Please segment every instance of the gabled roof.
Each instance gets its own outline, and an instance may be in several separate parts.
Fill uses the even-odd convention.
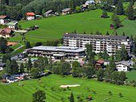
[[[0,34],[9,34],[13,31],[9,28],[3,28],[5,29],[0,29]]]
[[[71,8],[66,8],[61,11],[63,12],[67,12],[71,10]]]
[[[48,14],[53,12],[53,10],[49,10],[45,13]]]
[[[4,19],[8,16],[5,15],[0,15],[0,19]]]
[[[12,21],[6,24],[9,25],[15,26],[15,25],[19,23],[16,21]]]
[[[133,64],[133,62],[131,61],[119,61],[121,62],[116,62],[116,65],[121,64],[127,66],[132,66]]]
[[[35,16],[35,13],[33,12],[28,12],[27,11],[26,16]]]
[[[97,63],[102,64],[104,64],[104,60],[101,59],[97,61]]]

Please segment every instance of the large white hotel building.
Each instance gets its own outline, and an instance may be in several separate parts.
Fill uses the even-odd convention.
[[[85,48],[85,45],[88,44],[92,44],[93,48],[93,50],[95,53],[99,53],[104,51],[108,51],[106,52],[110,55],[114,55],[117,50],[118,50],[124,45],[128,52],[129,53],[130,53],[131,43],[131,41],[128,36],[124,36],[110,35],[99,35],[83,34],[73,34],[67,33],[65,34],[64,34],[63,38],[63,42],[64,46],[74,47]]]

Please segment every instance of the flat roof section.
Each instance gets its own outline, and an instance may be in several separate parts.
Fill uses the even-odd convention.
[[[61,46],[39,46],[31,48],[33,50],[37,50],[50,51],[54,51],[67,52],[72,52],[76,53],[77,52],[81,52],[86,51],[82,48],[75,47]]]

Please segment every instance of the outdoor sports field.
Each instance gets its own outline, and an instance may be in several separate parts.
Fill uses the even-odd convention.
[[[61,98],[65,98],[65,102],[68,102],[68,97],[72,91],[76,99],[77,99],[76,97],[80,95],[84,99],[89,95],[93,97],[93,101],[90,102],[136,102],[135,94],[136,92],[136,88],[131,87],[127,86],[119,86],[107,83],[102,82],[98,82],[94,80],[81,79],[77,78],[73,78],[70,76],[64,77],[56,75],[51,75],[41,78],[41,80],[31,80],[23,81],[19,83],[15,83],[8,85],[6,85],[0,84],[0,102],[31,102],[32,98],[32,93],[33,93],[38,89],[40,89],[45,90],[47,97],[47,102],[61,102]],[[70,84],[70,85],[74,84],[78,84],[81,86],[77,87],[68,89],[65,91],[59,87],[64,84]],[[119,97],[119,93],[122,93],[123,97]],[[108,91],[111,91],[112,95],[109,95]],[[85,102],[87,102],[86,100]]]

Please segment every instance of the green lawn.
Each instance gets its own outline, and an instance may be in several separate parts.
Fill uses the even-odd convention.
[[[123,27],[120,28],[116,31],[121,34],[124,32],[127,34],[125,35],[136,35],[136,19],[135,21],[125,20],[122,22],[123,26]]]
[[[62,96],[65,100],[65,102],[68,102],[68,98],[67,98],[70,94],[71,91],[74,93],[75,98],[79,95],[81,95],[84,99],[89,95],[91,95],[93,97],[93,101],[91,102],[136,102],[136,97],[135,99],[136,92],[136,88],[131,87],[127,86],[119,86],[107,83],[102,82],[98,82],[94,80],[81,79],[77,78],[73,78],[69,76],[65,77],[60,76],[56,75],[49,75],[51,76],[43,77],[39,83],[39,80],[30,80],[21,82],[19,83],[25,85],[23,86],[19,86],[18,83],[15,83],[7,85],[0,84],[0,102],[31,102],[32,98],[32,93],[36,91],[36,89],[40,89],[45,90],[45,91],[47,95],[47,102],[61,102],[61,100]],[[63,84],[79,84],[82,86],[74,88],[69,88],[72,90],[69,90],[64,91],[58,87]],[[121,92],[123,96],[121,99],[118,94]],[[111,91],[113,95],[111,96],[107,93],[110,91]],[[95,95],[93,92],[94,90],[96,93]],[[53,88],[54,88],[54,90],[50,90]],[[86,100],[85,102],[87,102]]]
[[[136,82],[136,70],[132,70],[134,71],[127,72],[127,76],[129,81],[132,80],[130,81],[135,80]]]
[[[64,33],[68,32],[72,32],[76,30],[76,31],[80,33],[85,33],[83,32],[89,33],[98,31],[104,33],[106,33],[108,31],[111,33],[114,31],[110,29],[110,24],[112,23],[110,18],[105,19],[100,17],[102,13],[102,11],[100,10],[92,10],[92,11],[76,14],[69,15],[65,16],[53,17],[48,18],[44,18],[40,20],[26,21],[21,21],[20,23],[22,26],[22,28],[26,28],[35,25],[39,25],[40,28],[38,30],[27,33],[26,37],[29,41],[34,42],[40,41],[44,42],[48,40],[51,40],[61,38]],[[16,36],[10,39],[10,40],[15,41],[21,40],[21,39],[20,35],[16,35]],[[111,16],[113,14],[109,13],[107,13]],[[123,19],[124,17],[125,16],[120,17]]]

